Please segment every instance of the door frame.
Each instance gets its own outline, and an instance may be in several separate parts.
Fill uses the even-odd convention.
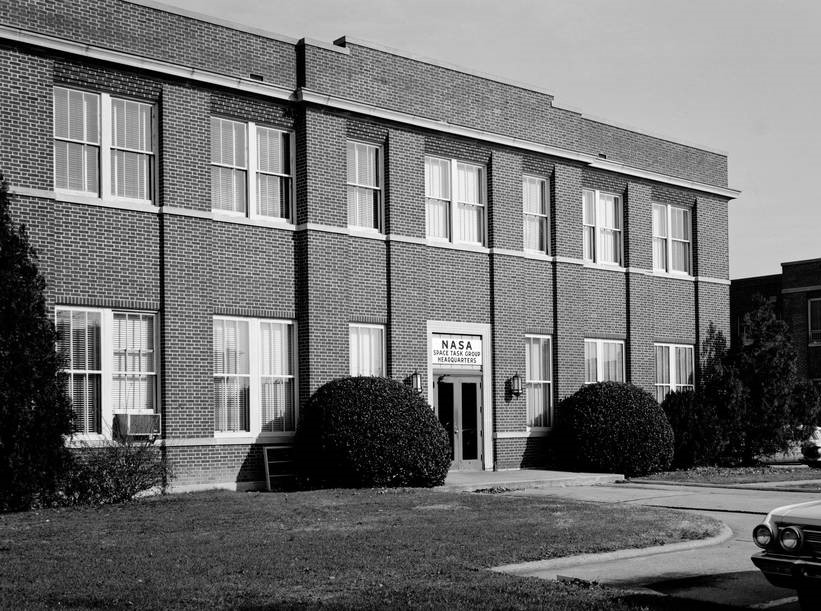
[[[479,371],[435,370],[434,384],[440,384],[445,381],[454,385],[459,384],[460,388],[458,394],[460,399],[457,404],[455,391],[452,403],[454,431],[458,430],[458,435],[451,434],[451,441],[454,455],[451,470],[464,471],[474,471],[483,469],[484,441],[484,414],[483,393],[478,393],[477,399],[479,412],[483,415],[476,423],[479,428],[477,432],[477,452],[481,453],[478,458],[465,460],[462,455],[464,426],[463,416],[464,412],[463,406],[464,388],[464,383],[479,384],[483,389],[482,378]],[[434,388],[434,397],[433,406],[437,416],[441,420],[439,412],[439,388]]]
[[[426,398],[432,410],[434,405],[433,372],[432,357],[433,334],[451,334],[480,336],[482,341],[483,362],[481,370],[471,369],[449,370],[448,375],[481,375],[482,386],[483,428],[482,466],[484,470],[494,470],[493,439],[494,435],[493,424],[492,377],[493,372],[491,326],[487,324],[428,320],[427,324],[426,343],[427,379]]]

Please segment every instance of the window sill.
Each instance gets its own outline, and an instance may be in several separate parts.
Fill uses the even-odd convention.
[[[134,211],[147,212],[157,214],[160,209],[148,200],[139,200],[123,198],[102,198],[91,195],[65,191],[56,190],[50,193],[56,201],[70,203],[110,208],[123,209]]]
[[[468,252],[472,252],[484,254],[490,254],[490,249],[482,245],[462,242],[451,242],[447,240],[438,239],[430,237],[426,239],[426,245],[433,247]]]
[[[586,268],[617,272],[622,273],[626,273],[627,269],[619,264],[602,263],[589,261],[584,261],[582,265]]]
[[[690,281],[690,282],[694,281],[694,277],[688,273],[682,272],[667,272],[667,271],[652,269],[652,275],[656,277],[680,280]]]
[[[348,225],[348,236],[379,240],[385,241],[386,236],[377,229]]]
[[[280,229],[288,231],[294,231],[295,227],[293,223],[285,219],[270,217],[272,218],[257,216],[249,217],[241,213],[233,213],[225,211],[211,211],[211,217],[214,221],[237,224]]]

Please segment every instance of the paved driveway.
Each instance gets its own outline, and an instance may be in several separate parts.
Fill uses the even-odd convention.
[[[798,609],[794,591],[772,587],[751,563],[749,556],[757,550],[751,540],[751,530],[769,510],[779,505],[812,500],[818,495],[809,493],[666,485],[630,484],[615,484],[602,486],[522,490],[510,493],[516,495],[545,495],[597,502],[634,504],[682,509],[705,514],[722,521],[732,530],[732,536],[723,543],[708,547],[600,562],[588,562],[577,566],[540,568],[517,573],[549,579],[561,577],[582,579],[640,590],[648,590],[694,601],[721,603],[744,608],[790,611]]]

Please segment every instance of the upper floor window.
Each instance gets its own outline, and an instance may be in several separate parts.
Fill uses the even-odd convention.
[[[294,335],[292,322],[263,319],[242,319],[217,317],[213,324],[214,386],[214,426],[216,433],[251,434],[293,432],[296,426]]]
[[[380,160],[379,147],[357,142],[347,142],[347,184],[348,222],[349,226],[369,229],[380,230],[382,225],[382,209]]]
[[[547,253],[549,249],[549,201],[547,180],[526,176],[523,179],[524,235],[524,248],[528,251]]]
[[[453,160],[430,157],[425,157],[425,173],[427,236],[431,238],[446,240],[457,243],[485,244],[484,169],[480,166]]]
[[[211,159],[212,209],[249,217],[290,220],[292,212],[292,137],[288,132],[248,123],[216,117],[211,117]]]
[[[591,383],[611,381],[621,382],[625,380],[624,342],[617,340],[585,339],[585,383]]]
[[[527,409],[527,426],[539,428],[552,426],[552,373],[551,340],[550,336],[538,336],[534,335],[525,337],[526,349],[526,387]]]
[[[821,343],[821,299],[810,299],[808,302],[808,318],[809,340],[810,343]]]
[[[583,255],[585,261],[614,265],[623,265],[623,259],[622,202],[619,196],[605,193],[595,190],[583,189]]]
[[[653,270],[691,274],[691,211],[686,208],[660,204],[653,204],[652,218],[653,242]]]
[[[386,359],[384,338],[386,329],[383,325],[363,324],[350,324],[349,332],[350,376],[371,376],[384,377],[386,373],[385,363]]]
[[[112,311],[104,309],[64,308],[58,307],[56,311],[56,325],[58,333],[58,349],[64,355],[70,396],[75,413],[75,431],[81,434],[110,436],[117,418],[124,419],[130,416],[154,415],[158,413],[157,354],[157,334],[156,315],[149,313]]]
[[[146,103],[56,86],[53,91],[54,111],[54,182],[56,190],[80,195],[145,202],[154,200],[155,148],[154,106]]]
[[[694,351],[693,346],[666,344],[655,344],[656,382],[656,397],[658,402],[662,402],[669,392],[694,389]]]

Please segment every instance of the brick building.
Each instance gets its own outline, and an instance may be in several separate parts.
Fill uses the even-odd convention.
[[[535,465],[547,443],[555,403],[589,380],[628,380],[658,395],[693,384],[695,347],[710,321],[729,331],[728,202],[739,193],[727,187],[726,155],[612,125],[554,105],[550,94],[344,38],[331,44],[286,38],[143,1],[104,0],[0,2],[0,72],[3,78],[0,166],[11,186],[13,215],[27,224],[48,282],[47,299],[63,339],[81,440],[92,442],[110,437],[113,429],[159,420],[160,436],[181,488],[217,484],[251,487],[263,479],[261,447],[291,441],[300,404],[320,385],[336,377],[363,373],[416,382],[454,438],[455,469],[509,469]]]
[[[755,307],[756,297],[761,297],[773,304],[777,317],[789,324],[797,356],[798,374],[805,379],[821,380],[821,259],[814,259],[781,263],[782,273],[778,274],[733,280],[730,288],[731,310],[731,340],[734,344],[744,341],[744,315]]]

